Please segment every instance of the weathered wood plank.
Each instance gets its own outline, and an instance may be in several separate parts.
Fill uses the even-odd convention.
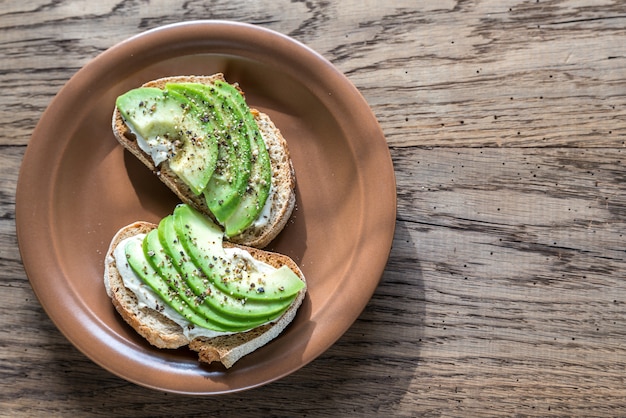
[[[624,188],[621,169],[622,150],[557,149],[401,150],[394,152],[398,179],[400,220],[397,235],[409,245],[403,246],[398,268],[390,267],[391,273],[401,285],[407,280],[408,260],[414,260],[413,276],[426,304],[421,334],[419,380],[427,385],[417,385],[413,402],[432,402],[433,411],[445,399],[458,401],[458,410],[497,404],[500,411],[530,413],[537,406],[539,415],[553,410],[571,414],[569,399],[579,399],[576,414],[595,414],[618,407],[623,394],[624,351],[623,306],[626,295],[623,279],[625,260]],[[598,387],[598,380],[584,377],[594,375],[604,383]],[[432,370],[438,378],[429,380]]]
[[[334,63],[360,88],[379,118],[390,143],[397,145],[466,146],[624,146],[626,124],[626,99],[623,89],[626,61],[622,46],[626,16],[619,4],[604,2],[593,7],[584,7],[572,2],[481,2],[477,4],[449,2],[438,3],[393,2],[377,8],[321,3],[281,5],[286,10],[284,20],[275,21],[261,2],[243,9],[232,2],[223,2],[208,9],[200,2],[193,2],[165,17],[159,14],[169,6],[159,2],[149,7],[129,3],[101,2],[86,14],[78,3],[62,3],[58,6],[30,7],[4,14],[7,23],[0,25],[7,38],[0,46],[3,56],[10,57],[0,64],[0,83],[15,86],[0,110],[0,128],[20,129],[15,137],[23,144],[47,104],[62,85],[83,65],[107,48],[127,37],[149,28],[190,18],[226,18],[257,23],[291,35],[316,49]],[[13,115],[19,110],[24,118],[17,124]],[[100,29],[97,33],[89,30],[95,25]]]
[[[621,175],[611,167],[621,161],[622,150],[536,150],[518,149],[466,150],[398,148],[392,151],[398,174],[399,214],[396,238],[386,274],[370,305],[347,335],[319,360],[287,379],[243,396],[246,406],[233,397],[209,403],[227,412],[230,401],[240,410],[253,413],[266,400],[295,389],[301,402],[285,407],[284,411],[307,410],[309,403],[320,403],[312,413],[365,413],[372,404],[381,412],[410,414],[419,405],[421,411],[436,411],[450,401],[458,413],[491,404],[509,413],[556,412],[598,413],[618,409],[625,394],[623,385],[626,357],[621,341],[625,338],[623,305],[626,295],[620,272],[624,270],[623,243],[624,220]],[[21,297],[1,303],[17,313],[7,329],[29,326],[32,331],[28,351],[5,356],[4,362],[27,374],[20,388],[45,406],[41,412],[58,407],[67,397],[100,404],[100,397],[116,400],[112,411],[128,411],[137,395],[154,402],[156,411],[182,407],[175,395],[167,397],[129,385],[101,371],[66,343],[39,309],[34,309],[28,287],[22,282]],[[42,378],[55,382],[55,394],[37,392]],[[10,344],[25,343],[17,333],[7,333],[2,340]],[[19,396],[13,396],[15,411],[28,408]],[[97,376],[97,388],[84,384],[85,375]],[[362,398],[358,403],[344,397],[347,392]],[[200,411],[201,405],[184,407],[186,412]],[[575,199],[570,198],[576,183],[581,184]],[[532,177],[533,182],[520,183],[519,176]],[[50,361],[50,371],[38,367]],[[485,180],[481,185],[474,181],[479,175]]]
[[[624,50],[626,11],[620,2],[572,0],[444,1],[228,1],[172,3],[164,0],[83,2],[26,0],[2,5],[0,12],[0,84],[4,87],[0,110],[0,268],[0,415],[23,416],[171,415],[252,416],[418,416],[423,415],[624,416],[626,361],[625,346],[626,197],[623,157],[626,138],[626,54]],[[37,302],[22,269],[15,232],[14,208],[18,169],[33,128],[56,93],[77,70],[107,48],[132,35],[163,24],[202,18],[230,19],[258,24],[295,37],[327,57],[359,88],[379,120],[389,143],[397,177],[398,211],[394,244],[382,282],[360,318],[338,343],[316,361],[285,379],[246,393],[208,399],[193,399],[144,389],[113,376],[78,352],[60,333]]]

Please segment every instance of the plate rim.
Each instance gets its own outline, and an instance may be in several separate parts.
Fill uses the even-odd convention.
[[[321,55],[301,42],[274,30],[247,23],[219,20],[193,20],[160,26],[134,35],[103,51],[77,71],[65,84],[53,98],[43,113],[31,136],[20,167],[16,191],[15,215],[16,229],[19,250],[27,277],[34,292],[48,316],[65,337],[87,357],[106,370],[119,377],[139,385],[168,392],[195,395],[210,395],[236,392],[253,388],[272,382],[296,371],[320,356],[350,328],[372,297],[382,277],[390,252],[395,230],[396,207],[397,203],[395,175],[390,153],[382,130],[365,99],[348,78]],[[385,249],[384,262],[374,274],[378,278],[369,282],[364,291],[368,296],[351,309],[351,319],[334,331],[334,337],[328,340],[298,365],[263,381],[235,388],[209,390],[205,387],[194,390],[185,390],[151,384],[136,378],[131,377],[103,361],[77,340],[67,321],[90,323],[108,344],[123,344],[99,328],[105,325],[80,310],[70,309],[60,313],[51,309],[50,296],[45,294],[44,290],[54,291],[54,289],[42,288],[39,269],[33,268],[29,251],[32,246],[28,239],[33,237],[33,231],[29,231],[29,224],[35,216],[42,214],[43,205],[25,206],[33,201],[32,192],[23,185],[34,175],[28,170],[32,163],[32,149],[43,141],[41,131],[59,109],[57,105],[63,98],[80,93],[89,74],[99,66],[107,67],[106,63],[131,50],[138,44],[148,42],[164,42],[164,37],[174,35],[191,39],[212,31],[221,30],[252,33],[294,46],[302,63],[316,62],[322,71],[318,77],[331,77],[330,81],[344,90],[348,89],[355,99],[359,100],[363,111],[367,110],[368,116],[377,128],[376,137],[377,152],[381,152],[380,138],[384,142],[386,167],[381,167],[381,173],[387,184],[391,181],[393,191],[387,194],[387,223],[382,241]],[[57,274],[62,274],[57,266],[49,266],[57,269]],[[75,315],[83,315],[80,322]],[[52,227],[48,218],[48,229]]]

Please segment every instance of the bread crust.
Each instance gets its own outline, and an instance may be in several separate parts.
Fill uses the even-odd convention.
[[[106,291],[118,313],[138,333],[154,346],[159,348],[174,349],[187,345],[198,354],[199,361],[205,363],[220,362],[228,369],[242,357],[265,345],[278,336],[293,320],[306,294],[306,282],[304,275],[296,263],[288,256],[250,247],[224,242],[224,247],[236,247],[246,250],[256,259],[278,268],[285,265],[295,272],[305,285],[285,313],[272,322],[244,332],[210,338],[198,337],[190,340],[182,331],[180,326],[157,311],[146,307],[139,307],[136,295],[124,285],[123,280],[118,271],[114,255],[115,247],[125,239],[140,234],[146,234],[158,226],[148,222],[135,222],[120,229],[113,238],[106,255],[105,263],[104,282]]]
[[[237,236],[226,237],[227,241],[256,248],[264,248],[282,231],[290,217],[295,206],[295,173],[286,140],[267,114],[251,109],[253,115],[258,125],[269,153],[272,170],[271,194],[272,202],[272,208],[268,221],[262,226],[252,225]],[[156,168],[151,157],[139,148],[135,136],[125,123],[121,114],[116,106],[113,113],[112,126],[114,135],[120,144],[157,175],[160,180],[177,195],[181,201],[191,205],[204,214],[216,221],[202,195],[198,196],[194,194],[188,186],[178,178],[170,168],[168,161],[164,161]],[[218,80],[226,81],[222,73],[217,73],[209,76],[199,76],[191,75],[185,76],[165,77],[147,82],[142,87],[154,87],[163,89],[167,83],[178,83],[189,82],[205,84],[211,84]]]

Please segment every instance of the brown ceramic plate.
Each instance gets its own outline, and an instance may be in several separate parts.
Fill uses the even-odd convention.
[[[289,37],[254,26],[222,21],[199,21],[167,26],[143,33],[107,50],[75,74],[52,101],[35,130],[23,161],[17,189],[17,230],[21,254],[29,280],[44,309],[65,336],[83,353],[110,372],[137,384],[166,391],[191,394],[217,394],[256,387],[289,374],[316,358],[338,339],[357,318],[377,287],[389,254],[394,231],[396,207],[395,177],[386,141],[371,110],[354,86],[324,58]],[[151,347],[118,317],[103,287],[104,253],[118,228],[138,220],[156,222],[171,212],[178,202],[172,193],[116,142],[109,126],[116,96],[151,79],[171,75],[224,73],[229,82],[239,82],[251,105],[269,114],[287,139],[297,177],[297,208],[290,223],[269,248],[291,256],[301,267],[309,282],[309,293],[294,322],[278,339],[238,361],[232,369],[198,364],[195,353],[186,349],[162,350]]]

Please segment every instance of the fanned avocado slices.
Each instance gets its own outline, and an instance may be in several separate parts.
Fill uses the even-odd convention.
[[[216,252],[218,248],[222,248],[222,234],[215,232],[220,230],[207,218],[188,205],[178,205],[174,211],[174,225],[177,235],[186,251],[196,264],[213,282],[219,290],[237,297],[264,301],[289,297],[298,293],[304,286],[296,274],[287,269],[292,274],[275,274],[258,278],[244,274],[240,278],[235,272],[237,265],[221,254]]]
[[[228,331],[217,326],[192,310],[184,302],[177,291],[171,289],[158,273],[149,263],[144,254],[141,241],[131,240],[125,245],[125,253],[129,264],[131,268],[139,278],[151,288],[155,293],[159,295],[164,302],[175,310],[188,321],[205,328],[220,331]]]
[[[220,332],[239,332],[254,328],[277,318],[288,309],[300,290],[304,289],[304,284],[296,274],[285,266],[278,269],[258,265],[249,257],[228,255],[222,246],[223,234],[217,225],[188,205],[182,204],[175,209],[173,214],[162,219],[157,228],[148,233],[143,240],[131,240],[126,244],[125,253],[130,266],[137,276],[155,292],[163,302],[174,309],[193,324]]]
[[[251,150],[252,160],[250,175],[246,189],[237,208],[224,223],[226,236],[234,236],[240,233],[253,223],[262,211],[269,194],[271,186],[272,170],[268,151],[262,137],[261,133],[253,116],[243,97],[235,87],[225,82],[216,81],[215,85],[220,96],[227,102],[231,102],[233,106],[233,112],[240,116],[245,126]]]
[[[252,161],[250,143],[245,139],[247,135],[246,128],[238,114],[233,109],[232,104],[214,93],[215,87],[196,83],[170,83],[165,86],[170,91],[174,91],[182,95],[192,102],[203,111],[201,121],[214,121],[220,140],[218,146],[218,157],[215,171],[204,192],[207,205],[219,223],[223,224],[232,214],[236,210],[245,191],[250,177]]]
[[[161,221],[158,228],[158,236],[167,256],[181,278],[181,287],[190,290],[195,297],[194,302],[198,303],[207,307],[223,317],[232,318],[237,318],[241,321],[245,320],[251,326],[256,326],[273,319],[284,311],[292,301],[290,299],[270,300],[262,303],[254,301],[248,301],[244,298],[236,298],[219,290],[213,283],[192,260],[186,252],[177,235],[174,226],[174,220],[172,214]]]
[[[241,92],[234,85],[218,80],[211,84],[189,83],[167,83],[164,90],[156,88],[144,87],[132,90],[118,98],[116,104],[126,122],[134,133],[142,137],[144,141],[138,142],[144,151],[152,155],[156,166],[163,160],[168,160],[170,167],[196,195],[203,195],[211,212],[224,229],[227,237],[236,236],[253,224],[263,210],[271,190],[272,169],[269,154],[257,123]]]
[[[258,217],[264,206],[270,192],[272,171],[269,155],[258,126],[242,94],[233,85],[218,80],[212,85],[193,83],[171,83],[166,85],[167,89],[181,94],[205,111],[204,118],[218,120],[223,128],[224,139],[220,143],[220,151],[216,171],[204,193],[209,207],[219,223],[224,226],[226,236],[235,236],[251,225]]]
[[[218,139],[215,134],[215,128],[209,125],[200,123],[201,111],[181,94],[162,90],[157,88],[142,87],[132,90],[117,98],[116,105],[124,120],[138,138],[138,144],[146,152],[153,155],[154,163],[158,166],[162,160],[167,159],[173,172],[184,181],[196,195],[202,194],[215,171],[218,154]]]

